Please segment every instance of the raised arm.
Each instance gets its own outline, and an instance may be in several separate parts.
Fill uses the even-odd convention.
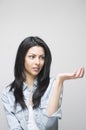
[[[59,106],[59,100],[62,88],[64,81],[67,80],[75,79],[82,78],[84,74],[84,69],[85,68],[81,67],[80,68],[76,70],[72,73],[62,73],[57,75],[55,85],[52,93],[48,104],[47,109],[48,116],[50,116],[57,111],[57,110]]]

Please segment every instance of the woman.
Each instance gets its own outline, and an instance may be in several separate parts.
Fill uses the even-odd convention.
[[[51,58],[51,53],[47,45],[43,40],[38,37],[28,37],[23,40],[18,49],[15,63],[14,72],[15,79],[14,80],[8,87],[6,87],[2,94],[2,102],[5,110],[9,128],[9,130],[57,130],[58,128],[58,119],[61,118],[61,107],[62,97],[63,83],[65,80],[81,78],[84,74],[84,68],[82,67],[80,68],[76,71],[72,73],[57,74],[56,78],[50,78],[50,68],[52,57]]]

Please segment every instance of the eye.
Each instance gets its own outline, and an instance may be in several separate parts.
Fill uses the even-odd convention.
[[[30,55],[28,56],[30,59],[34,59],[35,57],[35,55]]]
[[[45,56],[40,56],[40,59],[45,59]]]

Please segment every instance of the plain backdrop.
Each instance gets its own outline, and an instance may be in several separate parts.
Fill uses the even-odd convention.
[[[54,76],[61,72],[72,72],[73,70],[82,66],[86,67],[86,0],[0,0],[0,96],[1,98],[1,93],[5,86],[7,86],[14,79],[13,68],[14,70],[14,65],[17,49],[19,45],[24,38],[28,36],[38,36],[42,38],[47,43],[50,48],[52,55],[53,59],[51,69],[51,76]],[[86,130],[86,77],[83,77],[85,78],[75,80],[67,81],[64,84],[64,89],[62,107],[62,118],[59,122],[59,130]],[[7,123],[5,115],[2,104],[0,98],[0,130],[7,130]]]

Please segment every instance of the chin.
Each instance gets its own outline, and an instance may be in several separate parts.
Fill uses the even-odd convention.
[[[41,71],[37,72],[39,71],[36,72],[36,71],[32,73],[33,76],[37,76],[40,72]]]
[[[36,76],[40,73],[35,73],[31,75]]]

